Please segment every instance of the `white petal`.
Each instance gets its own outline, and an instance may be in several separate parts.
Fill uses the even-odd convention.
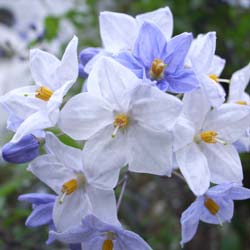
[[[147,173],[159,175],[170,175],[172,170],[172,142],[173,140],[171,134],[167,132],[163,133],[159,133],[145,128],[137,125],[129,127],[128,138],[129,162],[129,170],[134,172]]]
[[[65,167],[70,168],[77,171],[83,171],[82,156],[82,151],[79,149],[68,146],[61,142],[60,141],[54,134],[48,132],[45,139],[46,143],[45,146],[48,153],[53,155],[57,158],[58,162],[62,163]]]
[[[53,221],[55,225],[58,232],[62,232],[68,229],[69,227],[74,226],[80,225],[82,218],[88,214],[90,212],[91,206],[90,202],[87,195],[85,193],[83,189],[77,189],[76,191],[69,195],[68,196],[67,194],[62,204],[59,201],[60,197],[58,196],[55,202],[53,210]]]
[[[191,143],[191,144],[176,152],[176,159],[180,169],[188,184],[190,188],[194,193],[194,194],[198,196],[203,194],[208,190],[210,183],[210,175],[207,161],[205,156],[204,155],[195,143]]]
[[[130,70],[114,60],[110,58],[106,57],[101,57],[96,63],[94,68],[91,72],[88,79],[88,92],[95,95],[99,96],[100,98],[104,98],[108,102],[117,109],[121,109],[122,105],[123,97],[125,91],[132,89],[139,85],[142,81],[136,77],[134,73]]]
[[[155,24],[162,32],[165,36],[168,41],[172,36],[173,30],[173,16],[171,10],[170,11],[169,7],[164,7],[151,12],[149,12],[142,14],[136,16],[136,20],[137,19],[139,24],[142,25],[144,21],[149,21]]]
[[[250,108],[245,105],[241,105],[230,103],[224,104],[217,109],[215,109],[209,112],[204,123],[203,130],[213,130],[218,133],[218,137],[224,140],[229,143],[235,142],[237,140],[242,136],[245,131],[249,126],[250,122]]]
[[[49,186],[58,194],[61,192],[62,186],[64,183],[70,180],[75,178],[75,176],[72,169],[68,168],[60,163],[56,157],[52,155],[43,155],[41,156],[40,156],[30,163],[28,170],[32,172],[36,177]]]
[[[214,55],[213,58],[210,68],[208,71],[208,75],[213,74],[217,76],[220,76],[225,66],[226,60],[216,55]]]
[[[14,136],[11,141],[14,142],[16,142],[20,140],[23,136],[37,131],[37,130],[41,130],[55,126],[59,116],[59,110],[56,110],[50,114],[48,114],[47,110],[41,110],[28,117],[18,128]]]
[[[104,127],[113,123],[114,119],[113,113],[111,109],[102,99],[95,97],[89,93],[82,93],[75,96],[68,101],[61,111],[59,120],[58,125],[64,132],[73,138],[77,140],[85,140],[96,134],[99,131],[104,128]]]
[[[30,67],[32,76],[35,82],[38,86],[45,86],[49,88],[53,91],[57,88],[53,85],[54,79],[54,73],[59,66],[61,61],[56,58],[56,57],[49,53],[41,50],[39,49],[32,49],[30,52]]]
[[[103,190],[93,187],[95,186],[89,185],[87,188],[87,194],[92,206],[92,211],[94,215],[95,215],[101,220],[106,223],[115,224],[120,224],[118,221],[117,215],[117,211],[115,195],[113,190]]]
[[[248,65],[237,71],[233,74],[230,82],[229,89],[229,101],[238,101],[242,100],[243,94],[250,80],[250,64],[248,64]]]
[[[132,49],[138,30],[137,24],[135,19],[130,16],[125,14],[105,11],[101,13],[99,18],[100,26],[100,31],[103,44],[104,48],[110,52],[115,53],[120,52],[118,51]]]
[[[46,102],[45,102],[40,99],[35,97],[35,93],[38,87],[36,86],[28,86],[26,87],[18,88],[11,91],[1,97],[0,102],[1,104],[8,113],[13,114],[22,119],[25,119],[42,108],[46,106]]]
[[[131,94],[131,102],[130,106],[132,118],[141,126],[147,128],[161,132],[162,132],[173,127],[177,119],[180,114],[182,109],[182,105],[181,101],[177,98],[171,95],[165,93],[161,91],[155,87],[153,87],[146,85],[141,85],[136,88]]]
[[[232,145],[226,145],[226,146],[218,143],[214,144],[211,144],[201,143],[200,146],[207,159],[209,168],[210,170],[211,178],[211,182],[218,184],[224,183],[227,182],[241,182],[243,178],[242,167],[238,152],[236,150]]]

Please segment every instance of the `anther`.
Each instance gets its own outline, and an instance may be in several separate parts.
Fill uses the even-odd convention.
[[[40,87],[36,92],[36,95],[35,96],[40,99],[46,101],[48,101],[52,95],[53,93],[50,89],[44,86]]]
[[[234,103],[242,105],[247,105],[247,102],[245,101],[237,101]]]
[[[157,80],[162,78],[163,76],[164,71],[167,65],[160,59],[154,59],[151,65],[151,67],[149,72],[150,76],[152,79],[156,79]]]
[[[204,131],[200,133],[200,139],[205,142],[211,144],[215,144],[217,142],[222,144],[225,145],[228,143],[223,140],[217,137],[218,135],[218,133],[212,130],[206,130],[208,131]]]
[[[61,196],[59,200],[59,203],[62,204],[67,194],[68,195],[69,195],[75,191],[78,187],[78,181],[75,179],[73,179],[63,184],[61,191]]]
[[[102,250],[113,250],[113,241],[109,239],[105,239],[107,240],[104,240],[102,247]]]
[[[231,80],[219,78],[218,76],[214,74],[210,74],[209,77],[209,78],[213,80],[217,83],[221,82],[222,83],[228,83],[229,85],[230,81]]]
[[[218,213],[219,209],[220,209],[218,204],[212,199],[210,198],[208,198],[204,201],[204,205],[212,215],[216,215]]]
[[[113,125],[114,123],[114,128],[115,128],[113,133],[112,134],[113,139],[115,137],[117,133],[120,128],[125,129],[129,122],[128,116],[122,113],[117,115],[116,114],[114,122]]]

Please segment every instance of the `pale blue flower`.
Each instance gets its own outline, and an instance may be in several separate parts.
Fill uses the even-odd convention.
[[[196,200],[183,212],[181,217],[182,231],[182,237],[181,244],[182,246],[193,238],[197,230],[198,226],[200,220],[207,223],[214,224],[221,224],[224,222],[230,222],[233,216],[234,208],[233,200],[244,200],[250,198],[250,189],[242,187],[240,183],[227,183],[212,187],[203,196],[198,196]]]

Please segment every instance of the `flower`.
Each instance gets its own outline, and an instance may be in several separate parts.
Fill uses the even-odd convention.
[[[168,91],[178,93],[188,92],[198,87],[198,81],[192,70],[184,68],[184,61],[192,41],[192,34],[188,33],[183,33],[174,37],[168,41],[166,40],[164,35],[159,28],[153,24],[148,22],[144,22],[140,30],[136,41],[131,53],[127,52],[121,53],[115,58],[125,66],[133,70],[136,75],[141,78],[146,77],[156,82],[157,87],[164,91]]]
[[[59,232],[65,231],[68,227],[79,224],[82,217],[90,211],[107,222],[116,221],[116,206],[114,192],[111,190],[116,183],[118,178],[119,172],[100,173],[94,169],[88,168],[84,163],[82,157],[82,151],[78,149],[67,146],[63,144],[51,133],[47,133],[45,138],[48,154],[42,155],[38,157],[29,165],[28,170],[32,172],[38,178],[53,189],[58,195],[55,202],[53,210],[53,220],[56,227]]]
[[[221,105],[225,100],[225,92],[219,83],[219,77],[225,65],[225,60],[215,55],[216,43],[216,32],[209,32],[203,35],[199,35],[192,43],[186,59],[186,63],[185,64],[187,68],[193,69],[200,83],[201,91],[203,92],[204,98],[207,98],[210,106],[217,107]]]
[[[34,159],[39,155],[39,151],[40,141],[34,136],[30,134],[29,134],[19,139],[21,140],[16,143],[14,143],[10,142],[4,145],[2,149],[2,156],[5,161],[12,163],[25,163],[30,161]]]
[[[198,226],[200,220],[207,223],[214,224],[221,224],[224,222],[230,222],[233,216],[234,209],[234,205],[233,200],[244,200],[250,198],[250,190],[241,186],[241,184],[237,183],[228,183],[211,187],[204,195],[200,196],[183,212],[181,217],[182,233],[182,237],[181,244],[182,246],[193,238],[197,230]]]
[[[39,130],[54,126],[58,120],[59,114],[59,108],[62,102],[64,96],[76,80],[78,73],[77,50],[77,46],[78,40],[75,36],[68,45],[61,61],[52,55],[37,49],[31,50],[30,61],[31,72],[37,86],[31,86],[19,88],[11,91],[2,97],[0,101],[5,110],[11,115],[13,114],[23,121],[16,131],[16,133],[12,139],[12,142],[17,142],[25,135],[32,133]]]
[[[229,182],[241,182],[243,177],[242,167],[238,152],[232,144],[239,139],[249,125],[249,115],[250,107],[234,104],[223,104],[218,108],[210,109],[206,99],[201,91],[195,91],[191,93],[185,94],[183,100],[183,114],[184,118],[180,119],[174,129],[174,138],[175,136],[174,149],[177,163],[191,190],[197,195],[201,195],[205,193],[209,186],[210,182],[218,184]]]
[[[33,210],[32,212],[27,219],[25,223],[27,227],[36,227],[44,225],[49,225],[49,229],[51,230],[55,230],[55,226],[54,225],[52,216],[53,208],[54,203],[56,199],[56,196],[51,194],[33,193],[29,193],[31,194],[24,194],[19,196],[18,199],[20,201],[26,201],[32,204],[32,208]],[[46,243],[51,244],[55,239],[53,236],[49,235],[49,238]]]
[[[62,110],[58,124],[62,131],[77,140],[88,140],[85,145],[83,150],[88,167],[89,165],[96,169],[100,168],[108,170],[119,168],[128,163],[130,171],[158,174],[161,175],[170,174],[172,162],[172,140],[171,136],[168,132],[174,125],[176,120],[182,109],[182,104],[176,97],[166,94],[154,87],[149,86],[135,76],[131,71],[112,59],[107,57],[103,57],[97,62],[88,79],[88,92],[82,93],[75,96],[66,103]]]
[[[118,13],[106,11],[100,13],[99,24],[100,22],[100,31],[102,42],[104,48],[97,53],[92,54],[92,60],[90,60],[90,55],[88,49],[82,51],[80,55],[80,61],[82,70],[84,70],[85,74],[90,72],[94,64],[99,56],[108,55],[112,55],[117,54],[122,51],[132,50],[140,29],[140,28],[145,21],[150,22],[156,25],[162,32],[167,40],[171,38],[173,30],[173,17],[171,12],[168,7],[164,7],[151,12],[146,13],[138,15],[134,18],[126,14],[122,13]]]
[[[248,64],[248,65],[237,71],[233,74],[230,81],[229,90],[228,102],[231,103],[235,103],[241,105],[250,105],[250,99],[249,95],[245,90],[250,80],[250,64]],[[250,125],[239,140],[235,142],[235,145],[239,152],[249,152],[250,150]]]
[[[134,233],[130,231],[124,229],[119,225],[113,225],[105,223],[96,217],[90,214],[85,217],[82,221],[82,224],[76,227],[69,228],[68,230],[62,233],[50,232],[52,236],[61,241],[67,243],[82,243],[82,249],[90,250],[94,249],[113,250],[121,250],[125,249],[130,250],[138,249],[143,250],[151,250],[151,248],[141,237]]]

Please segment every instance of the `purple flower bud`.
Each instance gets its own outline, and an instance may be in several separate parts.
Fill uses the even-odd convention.
[[[39,154],[39,147],[40,143],[38,139],[34,136],[31,134],[24,136],[21,140],[16,143],[14,143],[10,142],[4,145],[2,149],[2,156],[5,161],[12,163],[25,163],[30,161],[37,157]]]

